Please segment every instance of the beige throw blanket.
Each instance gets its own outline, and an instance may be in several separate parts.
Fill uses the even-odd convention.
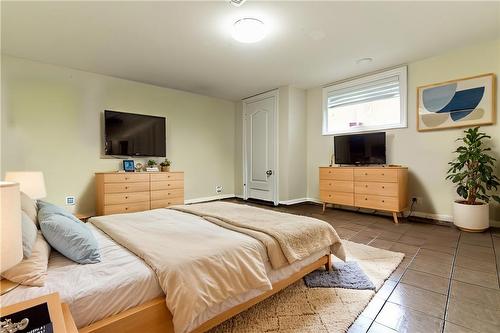
[[[171,209],[195,214],[221,226],[244,233],[261,241],[266,247],[270,261],[274,269],[281,267],[285,264],[291,264],[296,261],[304,259],[316,252],[329,247],[334,255],[345,261],[345,253],[339,236],[331,225],[323,221],[314,218],[278,212],[246,205],[224,202],[208,202],[199,204],[172,206]]]
[[[268,290],[272,287],[267,275],[265,267],[266,254],[260,242],[246,235],[228,230],[206,221],[197,216],[167,209],[159,209],[144,212],[114,215],[93,218],[89,221],[110,236],[115,241],[129,250],[149,264],[155,272],[162,288],[166,295],[166,303],[173,316],[175,333],[185,333],[191,331],[201,324],[199,318],[211,307],[251,290]]]

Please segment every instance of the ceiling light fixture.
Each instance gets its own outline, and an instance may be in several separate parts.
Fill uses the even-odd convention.
[[[231,4],[232,5],[236,7],[240,7],[246,0],[228,0]]]
[[[234,22],[233,26],[233,30],[232,34],[233,38],[240,42],[245,43],[254,43],[259,41],[263,39],[266,35],[266,29],[265,25],[261,20],[254,18],[243,18]]]
[[[357,64],[367,64],[372,62],[373,60],[373,58],[369,57],[365,57],[367,58],[362,58],[357,60],[356,63]]]

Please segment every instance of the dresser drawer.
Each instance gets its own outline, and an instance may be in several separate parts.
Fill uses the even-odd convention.
[[[151,182],[151,190],[153,191],[160,190],[179,189],[183,189],[184,187],[184,183],[181,179],[176,181],[157,181]]]
[[[351,168],[331,167],[333,168],[320,168],[320,180],[326,179],[333,180],[339,180],[352,181],[353,179],[353,169]]]
[[[363,168],[359,169],[354,169],[354,180],[362,182],[398,182],[397,170],[393,169],[373,168],[374,169],[368,168]]]
[[[161,173],[153,173],[150,175],[151,179],[151,181],[160,181],[179,180],[183,180],[184,178],[184,173],[182,172],[163,172]]]
[[[123,204],[130,203],[148,202],[150,199],[150,192],[133,192],[131,193],[109,193],[104,196],[104,204],[107,205]]]
[[[328,203],[332,203],[344,205],[353,205],[354,203],[354,197],[353,193],[340,192],[328,191],[320,191],[320,197],[321,201]]]
[[[150,208],[150,203],[148,202],[142,202],[140,203],[119,204],[115,205],[105,205],[104,208],[104,215],[135,212],[149,210]]]
[[[184,198],[182,197],[176,197],[178,198],[174,198],[159,200],[152,200],[151,203],[151,209],[164,208],[173,205],[180,205],[184,204]]]
[[[158,200],[174,198],[179,198],[177,197],[183,198],[184,196],[184,190],[182,189],[175,189],[171,190],[163,190],[151,191],[151,200]]]
[[[132,182],[128,183],[105,183],[104,186],[104,192],[105,194],[112,193],[123,193],[140,192],[149,191],[150,189],[150,183],[148,182]]]
[[[352,181],[330,180],[320,180],[320,190],[339,192],[348,192],[352,193],[354,190],[354,184]]]
[[[132,182],[148,182],[149,180],[149,174],[141,173],[117,173],[115,174],[104,174],[104,183],[111,183]]]
[[[370,182],[355,182],[355,194],[371,194],[383,196],[394,196],[394,197],[398,196],[398,183]]]
[[[380,210],[398,211],[398,197],[392,197],[373,195],[355,194],[355,206]]]

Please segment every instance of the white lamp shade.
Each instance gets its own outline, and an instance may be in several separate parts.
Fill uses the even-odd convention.
[[[0,249],[0,271],[3,272],[19,263],[23,257],[22,239],[21,218],[21,209],[19,184],[11,182],[0,182],[0,229],[1,233],[0,238],[1,242]]]
[[[20,184],[20,191],[21,191],[33,199],[40,199],[46,197],[46,191],[45,186],[44,177],[42,172],[29,172],[27,171],[19,172],[7,172],[5,178],[6,181],[16,182]]]

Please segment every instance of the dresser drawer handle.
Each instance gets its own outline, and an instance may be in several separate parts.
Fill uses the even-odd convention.
[[[331,194],[329,194],[329,197],[331,197]]]
[[[125,207],[125,210],[128,210],[128,207]]]
[[[332,183],[329,183],[329,186],[332,186]]]
[[[331,172],[329,169],[328,173],[330,174]]]
[[[380,174],[383,176],[384,176],[384,173]]]
[[[368,188],[368,185],[365,185],[365,188]]]
[[[125,196],[125,199],[128,199],[128,196]]]
[[[382,200],[382,203],[386,202],[384,201],[386,200]]]
[[[382,189],[385,189],[385,186],[382,186]]]
[[[367,200],[366,196],[365,199],[366,200]]]
[[[128,180],[130,178],[126,177],[125,176],[125,180]]]
[[[365,176],[369,175],[367,174],[369,173],[365,173]]]
[[[125,189],[128,189],[130,187],[126,186],[125,185]]]

